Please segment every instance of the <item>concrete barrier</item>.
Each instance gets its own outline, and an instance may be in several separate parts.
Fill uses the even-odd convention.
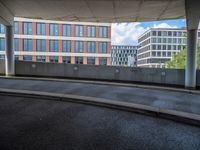
[[[158,84],[171,85],[184,86],[185,75],[185,71],[182,69],[166,69],[152,68],[133,68],[127,67],[105,66],[86,65],[68,64],[49,63],[35,62],[27,62],[20,61],[16,62],[16,75],[21,76],[40,76],[49,77],[72,78],[90,79],[97,80],[108,80],[112,81],[131,82],[136,82],[149,83]],[[197,74],[197,84],[200,88],[200,71],[198,71]]]

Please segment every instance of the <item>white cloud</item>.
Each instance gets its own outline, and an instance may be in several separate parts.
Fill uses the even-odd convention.
[[[179,28],[176,26],[170,26],[169,24],[165,23],[161,23],[159,24],[155,24],[154,23],[153,28]]]
[[[123,45],[132,45],[137,44],[137,42],[138,36],[139,36],[144,32],[146,32],[144,31],[148,29],[146,29],[140,25],[142,24],[137,22],[135,23],[116,23],[112,24],[112,44],[115,45],[113,44],[118,45],[116,44]]]
[[[116,23],[112,24],[112,45],[136,45],[137,43],[138,37],[142,34],[151,27],[144,28],[140,22],[136,22],[134,23]],[[177,26],[170,26],[169,24],[165,23],[161,23],[159,24],[155,24],[154,23],[153,28],[177,28]]]

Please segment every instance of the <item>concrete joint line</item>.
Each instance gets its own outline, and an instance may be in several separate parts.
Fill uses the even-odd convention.
[[[104,107],[126,111],[138,113],[148,115],[155,117],[158,117],[171,120],[180,122],[193,125],[200,126],[200,115],[196,114],[167,109],[157,108],[159,107],[154,107],[146,105],[132,103],[106,99],[102,98],[91,97],[76,95],[66,94],[54,93],[37,91],[21,90],[0,88],[0,94],[3,95],[34,98],[50,100],[54,100],[66,102],[80,103],[85,104],[97,106]]]

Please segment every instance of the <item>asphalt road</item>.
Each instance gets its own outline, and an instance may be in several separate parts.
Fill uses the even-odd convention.
[[[176,110],[191,113],[200,114],[200,94],[193,94],[163,90],[148,89],[131,87],[119,86],[109,85],[105,85],[86,83],[65,82],[53,81],[32,80],[14,79],[6,79],[0,78],[0,88],[17,89],[23,90],[40,91],[56,93],[61,93],[77,95],[94,97],[103,98],[111,100],[127,102],[131,102],[150,106]]]
[[[200,127],[183,124],[164,119],[151,117],[133,113],[100,107],[91,106],[82,104],[63,102],[38,99],[6,96],[0,96],[0,150],[38,150],[42,149],[53,150],[113,150],[165,150],[169,149],[178,150],[200,150]]]

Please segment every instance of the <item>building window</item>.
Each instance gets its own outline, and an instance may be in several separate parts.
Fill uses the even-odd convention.
[[[24,51],[32,51],[32,40],[28,39],[24,39],[23,41],[23,45]]]
[[[156,52],[152,52],[152,56],[155,57],[156,56]]]
[[[0,24],[0,33],[5,33],[5,29],[4,25]]]
[[[99,65],[107,65],[107,58],[99,58]]]
[[[69,41],[62,41],[62,48],[63,50],[61,51],[66,52],[71,52],[71,42]]]
[[[30,22],[24,22],[23,25],[23,34],[31,35],[32,33],[32,23]]]
[[[107,27],[99,27],[99,37],[102,38],[107,38],[108,36],[108,34]]]
[[[155,36],[157,35],[155,30],[154,32],[153,30],[152,35]]]
[[[69,56],[64,56],[62,57],[63,63],[67,64],[70,64],[71,62],[71,57]]]
[[[87,29],[87,33],[88,37],[95,37],[95,26],[88,26]]]
[[[88,57],[87,60],[87,64],[94,65],[95,65],[95,57]]]
[[[18,34],[19,32],[19,23],[18,22],[14,22],[14,34]]]
[[[84,33],[83,25],[75,25],[75,36],[78,37],[83,37],[83,33],[84,35],[83,31]]]
[[[14,51],[19,51],[19,39],[14,39]]]
[[[99,42],[99,53],[107,53],[107,43],[105,42]]]
[[[71,36],[71,25],[64,24],[63,26],[62,24],[62,32],[63,36]]]
[[[37,51],[46,51],[46,41],[44,40],[37,40]]]
[[[36,57],[38,62],[45,62],[46,60],[46,56],[38,56]]]
[[[37,23],[37,35],[45,35],[46,33],[46,28],[44,23]]]
[[[15,61],[19,61],[19,56],[17,55],[15,55]]]
[[[5,49],[5,39],[4,38],[0,38],[0,51],[4,51]]]
[[[5,59],[5,55],[0,55],[0,60],[4,60]]]
[[[161,52],[157,52],[157,56],[160,57],[161,56]]]
[[[50,52],[58,52],[58,40],[50,40]]]
[[[84,48],[83,43],[82,41],[76,41],[75,44],[75,52],[80,53],[84,52],[83,51],[83,46]]]
[[[95,42],[87,42],[87,52],[90,53],[95,53]]]
[[[50,56],[50,62],[57,63],[58,61],[58,56]]]
[[[83,57],[75,57],[75,63],[78,64],[83,64]]]
[[[50,35],[53,36],[58,36],[58,24],[50,24]]]
[[[32,56],[25,56],[27,55],[23,56],[23,60],[26,61],[32,61]]]

